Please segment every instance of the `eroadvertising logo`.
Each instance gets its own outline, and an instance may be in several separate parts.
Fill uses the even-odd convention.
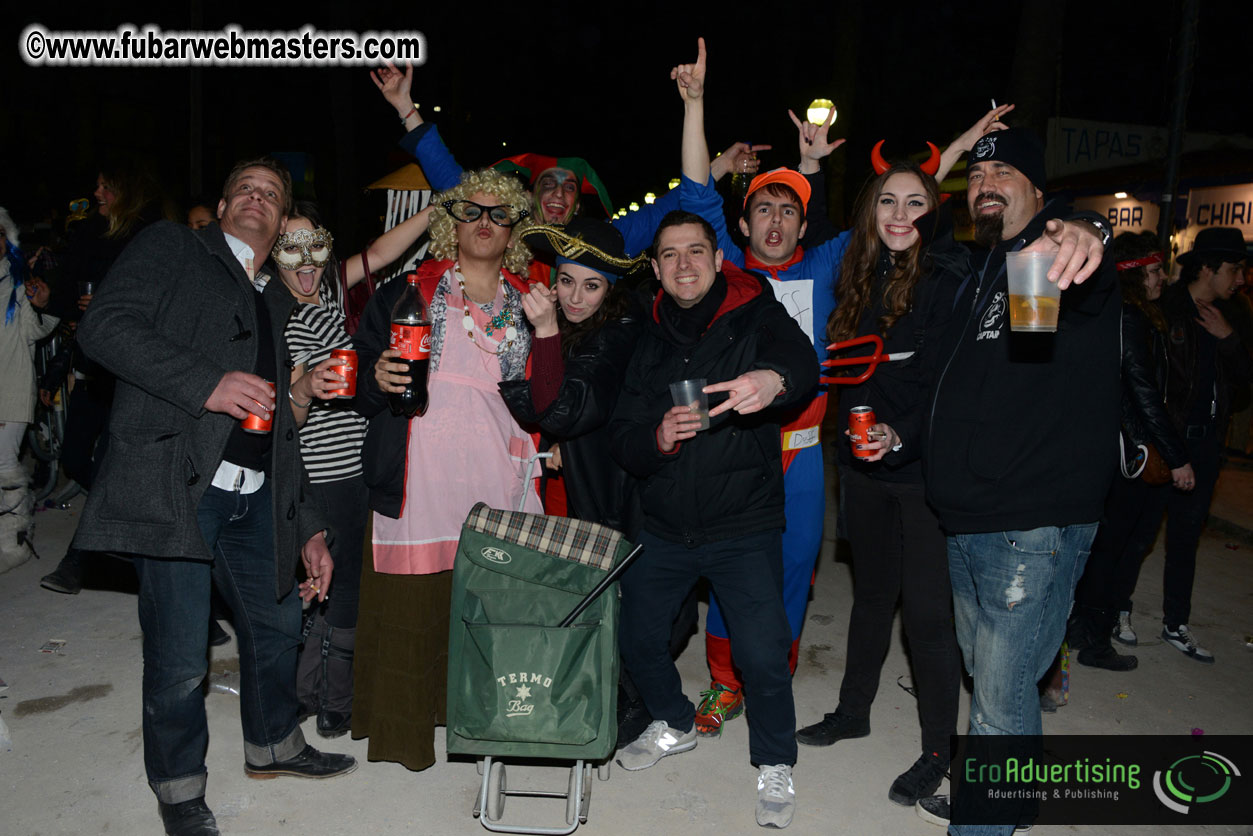
[[[952,766],[952,822],[956,824],[1176,825],[1181,824],[1245,825],[1253,822],[1253,810],[1241,800],[1240,783],[1253,758],[1253,736],[1161,736],[1063,735],[1036,737],[983,735],[954,737]]]
[[[1191,811],[1191,805],[1200,805],[1219,801],[1233,785],[1232,777],[1242,777],[1240,771],[1232,760],[1215,752],[1206,751],[1200,755],[1187,755],[1178,759],[1165,770],[1155,771],[1153,779],[1153,789],[1159,801],[1169,809],[1185,815]]]

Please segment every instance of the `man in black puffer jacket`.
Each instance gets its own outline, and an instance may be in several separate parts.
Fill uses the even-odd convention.
[[[712,228],[698,216],[676,211],[663,218],[654,242],[654,268],[663,283],[627,374],[610,429],[613,456],[641,482],[642,528],[638,540],[647,550],[622,579],[622,657],[656,722],[616,755],[620,766],[637,771],[696,745],[693,702],[686,698],[668,648],[670,626],[682,601],[701,575],[710,580],[725,612],[749,699],[751,760],[759,766],[757,816],[759,824],[783,827],[790,822],[794,808],[791,769],[796,760],[795,716],[787,657],[792,637],[782,602],[781,532],[784,526],[783,472],[778,409],[810,397],[818,379],[811,343],[758,277],[724,264]],[[688,406],[672,406],[669,384],[685,379],[705,379],[712,399],[708,429],[698,430],[700,419]]]

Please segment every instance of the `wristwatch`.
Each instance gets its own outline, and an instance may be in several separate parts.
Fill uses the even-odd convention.
[[[1087,223],[1096,229],[1102,240],[1102,245],[1108,247],[1112,238],[1112,231],[1105,222],[1093,217],[1083,217],[1083,222]]]

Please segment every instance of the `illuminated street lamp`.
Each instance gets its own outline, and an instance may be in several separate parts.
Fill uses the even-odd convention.
[[[668,189],[672,190],[680,185],[680,178],[674,178],[668,181]]]
[[[650,205],[654,203],[656,199],[656,194],[649,192],[644,195],[644,203]]]
[[[1125,199],[1128,197],[1128,193],[1124,191],[1119,191],[1114,194],[1115,199]]]
[[[633,201],[628,205],[629,210],[633,212],[639,210],[640,206],[638,202]]]
[[[808,107],[807,112],[807,118],[809,122],[818,125],[822,125],[826,120],[829,112],[831,115],[832,124],[837,119],[838,113],[834,104],[831,100],[819,98],[812,101]]]

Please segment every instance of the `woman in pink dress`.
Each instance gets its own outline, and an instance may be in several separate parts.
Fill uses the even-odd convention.
[[[516,181],[493,170],[466,173],[457,187],[434,197],[429,259],[417,271],[418,287],[427,303],[432,323],[428,407],[423,415],[407,418],[388,409],[387,394],[400,392],[409,380],[388,343],[391,311],[406,283],[394,280],[372,296],[354,341],[362,371],[356,408],[371,421],[363,451],[363,464],[373,512],[371,547],[364,560],[358,629],[352,737],[370,737],[368,759],[397,761],[417,771],[434,763],[433,727],[444,724],[451,571],[461,525],[475,502],[542,513],[538,494],[525,477],[527,459],[535,453],[533,439],[514,421],[497,392],[498,382],[524,378],[531,338],[522,309],[526,269],[532,256],[518,236],[529,200]]]

